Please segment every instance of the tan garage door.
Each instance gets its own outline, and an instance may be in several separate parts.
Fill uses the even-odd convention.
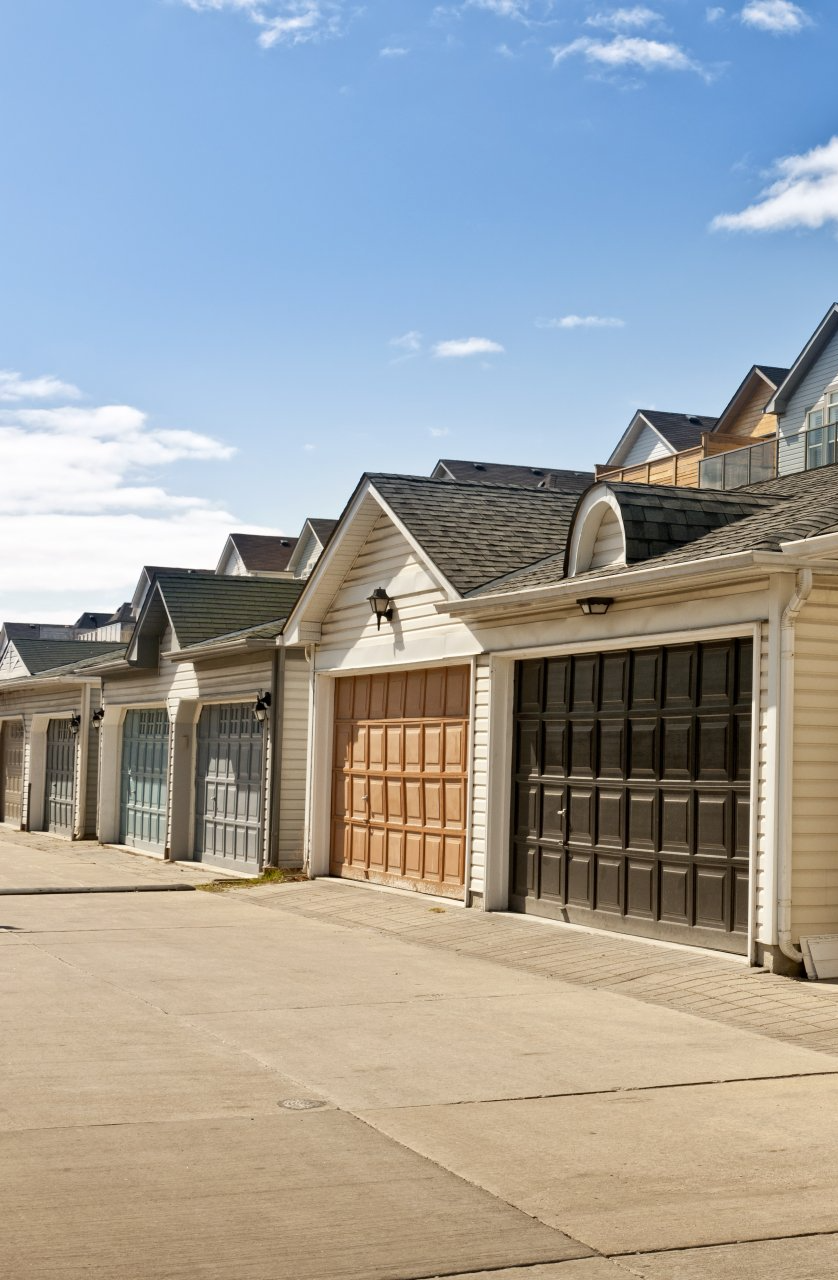
[[[465,873],[469,667],[457,667],[344,678],[337,680],[334,751],[331,874],[462,898]]]
[[[23,724],[18,721],[7,721],[0,731],[0,821],[20,826],[22,822],[22,808],[23,754],[24,739]]]

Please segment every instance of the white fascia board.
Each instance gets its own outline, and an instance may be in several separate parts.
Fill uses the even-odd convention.
[[[484,612],[518,612],[527,607],[549,608],[558,605],[571,605],[588,595],[611,595],[615,600],[630,596],[638,589],[685,580],[686,583],[701,577],[731,577],[756,568],[790,570],[796,566],[783,552],[746,551],[727,556],[719,556],[676,565],[648,566],[595,578],[569,579],[557,584],[527,589],[518,593],[472,598],[450,604],[437,604],[437,611],[455,616],[476,616]]]
[[[59,677],[47,677],[31,676],[0,682],[0,699],[9,692],[13,692],[18,689],[41,689],[58,690],[64,688],[71,690],[87,685],[94,686],[101,680],[99,676],[68,676]]]
[[[833,328],[838,320],[838,303],[834,303],[829,310],[793,364],[786,378],[776,391],[766,407],[765,412],[775,414],[781,414],[789,397],[810,366],[819,356],[823,347],[829,340]]]
[[[270,639],[249,637],[223,644],[194,645],[168,655],[173,663],[189,662],[197,662],[214,658],[264,650],[271,651],[276,647],[276,639]]]
[[[838,532],[832,532],[781,543],[782,553],[791,556],[796,556],[808,561],[813,558],[824,556],[828,557],[834,552],[838,557]],[[834,565],[838,571],[838,559]]]
[[[236,554],[239,554],[231,535],[228,536],[215,570],[216,574],[221,574],[225,563],[229,557],[231,550],[235,550]]]
[[[672,457],[677,452],[661,433],[644,415],[642,411],[636,411],[635,415],[605,465],[611,467],[621,466],[623,456],[642,428],[650,429],[658,437]]]
[[[307,518],[298,536],[295,544],[286,566],[287,570],[293,574],[301,558],[301,549],[305,543],[307,533],[311,533],[317,543],[322,549],[323,543],[312,526],[310,518]]]

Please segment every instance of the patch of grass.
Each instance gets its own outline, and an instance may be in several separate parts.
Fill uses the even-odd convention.
[[[194,886],[199,890],[214,893],[239,888],[252,888],[267,884],[299,882],[307,878],[301,869],[285,868],[267,868],[258,877],[248,878],[229,877]]]
[[[434,913],[445,913],[446,909],[439,906],[435,906],[428,908],[429,912]]]

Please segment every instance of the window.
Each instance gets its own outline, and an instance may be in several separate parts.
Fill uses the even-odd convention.
[[[831,424],[838,423],[838,391],[827,394],[827,422]]]
[[[810,411],[807,415],[807,430],[811,431],[822,428],[824,420],[824,410],[821,408]]]

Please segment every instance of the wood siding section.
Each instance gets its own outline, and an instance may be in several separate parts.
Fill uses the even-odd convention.
[[[606,466],[597,466],[596,471],[597,480],[606,481],[645,484],[650,483],[680,487],[698,487],[698,463],[704,455],[700,446],[651,463],[645,463],[638,466],[614,468]]]
[[[838,623],[838,590],[821,587],[815,588],[796,623],[792,849],[792,930],[795,941],[800,934],[838,933],[838,669],[835,640]]]
[[[764,413],[765,406],[771,398],[772,392],[768,384],[760,380],[735,416],[726,426],[724,435],[740,438],[740,444],[774,434],[777,429],[777,417]]]

